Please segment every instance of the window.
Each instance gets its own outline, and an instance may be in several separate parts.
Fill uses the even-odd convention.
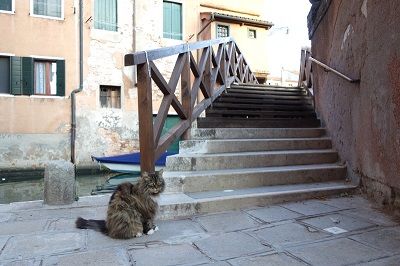
[[[65,96],[65,60],[49,60],[35,59],[31,57],[24,57],[13,56],[9,57],[0,57],[0,93],[9,93],[15,95],[50,95]]]
[[[163,5],[163,37],[166,38],[173,39],[182,40],[182,5],[178,3],[169,2],[164,0]]]
[[[248,37],[252,39],[256,39],[256,30],[254,29],[248,29]]]
[[[217,24],[217,38],[228,37],[229,35],[229,26],[225,25]]]
[[[117,0],[95,0],[95,6],[94,4],[95,9],[94,18],[94,28],[97,29],[112,31],[117,31]]]
[[[57,63],[49,61],[34,61],[34,94],[43,95],[56,95],[57,89]]]
[[[0,93],[9,93],[10,91],[10,58],[8,57],[0,57]]]
[[[0,11],[5,11],[12,12],[13,10],[13,1],[15,0],[0,0]]]
[[[33,2],[33,14],[35,15],[42,16],[59,18],[63,18],[63,5],[62,0],[32,0]]]
[[[121,108],[121,87],[119,86],[112,86],[100,85],[100,104],[102,108]]]

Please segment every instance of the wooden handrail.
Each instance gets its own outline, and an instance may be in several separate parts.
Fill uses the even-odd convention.
[[[234,82],[241,83],[258,83],[246,60],[232,37],[223,38],[144,51],[125,55],[125,66],[137,65],[138,108],[139,114],[139,136],[141,159],[141,171],[154,172],[155,168],[155,162],[175,140],[179,139],[191,126],[192,122],[227,88]],[[178,56],[169,81],[166,80],[158,69],[154,61],[173,55]],[[171,105],[181,119],[179,123],[161,137],[161,133]],[[153,86],[152,81],[164,95],[157,114],[153,122]],[[180,99],[174,95],[180,79]],[[205,99],[198,99],[200,92]],[[218,46],[215,54],[213,46]],[[198,53],[195,60],[194,51]]]

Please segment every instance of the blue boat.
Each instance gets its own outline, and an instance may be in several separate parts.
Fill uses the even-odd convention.
[[[102,157],[92,156],[92,160],[97,162],[101,165],[113,171],[123,173],[129,173],[140,172],[140,155],[139,151],[134,153],[125,154],[119,155]],[[167,156],[173,155],[178,153],[178,151],[167,151],[161,155],[159,159],[155,163],[157,171],[165,167],[166,159]]]

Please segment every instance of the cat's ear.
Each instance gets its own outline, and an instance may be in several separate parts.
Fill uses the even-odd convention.
[[[163,173],[163,169],[159,170],[157,173],[156,171],[157,176],[162,177]]]
[[[148,173],[149,172],[146,172],[144,171],[141,176],[144,180],[148,180],[150,177]]]

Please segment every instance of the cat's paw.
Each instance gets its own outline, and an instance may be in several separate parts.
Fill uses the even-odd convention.
[[[158,231],[159,229],[159,228],[156,224],[153,229],[154,231]]]
[[[154,229],[150,229],[146,234],[148,235],[152,235],[155,231]]]
[[[141,237],[143,234],[140,232],[136,234],[135,237]]]

